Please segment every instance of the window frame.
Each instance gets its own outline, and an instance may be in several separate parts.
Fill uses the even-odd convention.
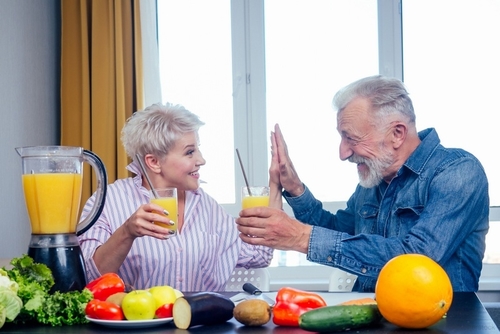
[[[257,184],[268,184],[268,155],[264,160],[261,153],[269,151],[267,140],[270,131],[266,122],[266,96],[264,22],[264,0],[231,0],[231,21],[233,92],[239,92],[233,96],[234,147],[237,147],[243,160],[247,162],[247,176]],[[377,0],[378,14],[379,74],[396,77],[404,81],[402,22],[402,0]],[[311,290],[322,291],[327,290],[329,277],[334,268],[311,263],[310,270],[304,270],[304,266],[288,267],[269,267],[272,291],[284,285]],[[497,290],[500,282],[500,264],[484,264],[480,282],[480,291]],[[232,215],[237,216],[240,209],[240,189],[245,183],[238,161],[234,158],[235,180],[235,203],[221,205]],[[346,201],[341,202],[324,202],[324,208],[333,212],[346,207]],[[490,207],[490,221],[500,221],[500,207]],[[284,202],[284,210],[292,216],[292,209]]]
[[[267,142],[268,132],[266,121],[266,100],[264,30],[264,0],[231,0],[233,56],[233,91],[237,91],[239,83],[244,80],[246,88],[244,96],[235,97],[233,102],[234,108],[235,146],[239,148],[244,160],[249,162],[249,168],[250,178],[260,184],[268,184],[268,164],[267,159],[262,159],[262,152],[268,152]],[[395,77],[404,80],[403,62],[402,11],[402,0],[378,0],[379,42],[379,74]],[[304,270],[303,266],[291,267],[270,267],[271,289],[275,289],[284,285],[313,290],[326,290],[328,286],[328,278],[333,269],[325,266],[312,265],[309,270]],[[499,270],[500,265],[494,264],[483,265],[482,279],[480,283],[480,290],[492,290],[500,281]],[[238,199],[239,189],[245,184],[241,173],[236,173],[235,191],[236,197],[236,203],[222,205],[235,216],[239,210]],[[341,208],[345,208],[346,202],[324,202],[325,208],[333,212]],[[490,221],[500,221],[500,207],[490,207]],[[291,208],[285,202],[284,209],[288,214],[292,214]],[[235,169],[240,169],[235,160]]]

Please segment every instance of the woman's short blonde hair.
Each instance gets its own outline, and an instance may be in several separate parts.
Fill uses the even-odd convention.
[[[183,107],[182,105],[175,105],[167,102],[166,104],[154,104],[142,110],[135,112],[126,122],[121,132],[121,139],[126,152],[130,158],[135,159],[137,154],[144,156],[147,154],[153,154],[162,159],[175,144],[175,143],[183,134],[191,132],[198,132],[199,128],[204,124],[199,117]]]

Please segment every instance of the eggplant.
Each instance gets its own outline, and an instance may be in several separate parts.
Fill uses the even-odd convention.
[[[176,327],[180,329],[188,329],[188,328],[200,325],[213,325],[226,322],[232,318],[235,305],[230,299],[216,292],[200,292],[194,294],[177,298],[173,307],[173,320]]]

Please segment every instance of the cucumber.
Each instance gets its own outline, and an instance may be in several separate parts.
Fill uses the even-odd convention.
[[[182,329],[187,329],[194,326],[203,325],[212,325],[226,322],[233,317],[233,310],[235,307],[235,303],[228,298],[218,293],[212,292],[202,292],[177,298],[173,306],[173,321],[177,328]]]
[[[318,332],[323,332],[338,331],[363,327],[378,324],[382,318],[377,306],[378,305],[372,304],[370,305],[341,305],[327,306],[311,310],[304,313],[299,317],[299,327],[304,330]]]

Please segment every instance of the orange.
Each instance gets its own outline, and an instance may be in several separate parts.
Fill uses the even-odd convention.
[[[446,313],[451,305],[453,294],[451,282],[447,274],[439,264],[427,256],[419,254],[404,254],[395,257],[386,263],[382,269],[378,278],[375,289],[375,298],[380,312],[386,320],[400,327],[417,329],[429,327],[439,321]]]

